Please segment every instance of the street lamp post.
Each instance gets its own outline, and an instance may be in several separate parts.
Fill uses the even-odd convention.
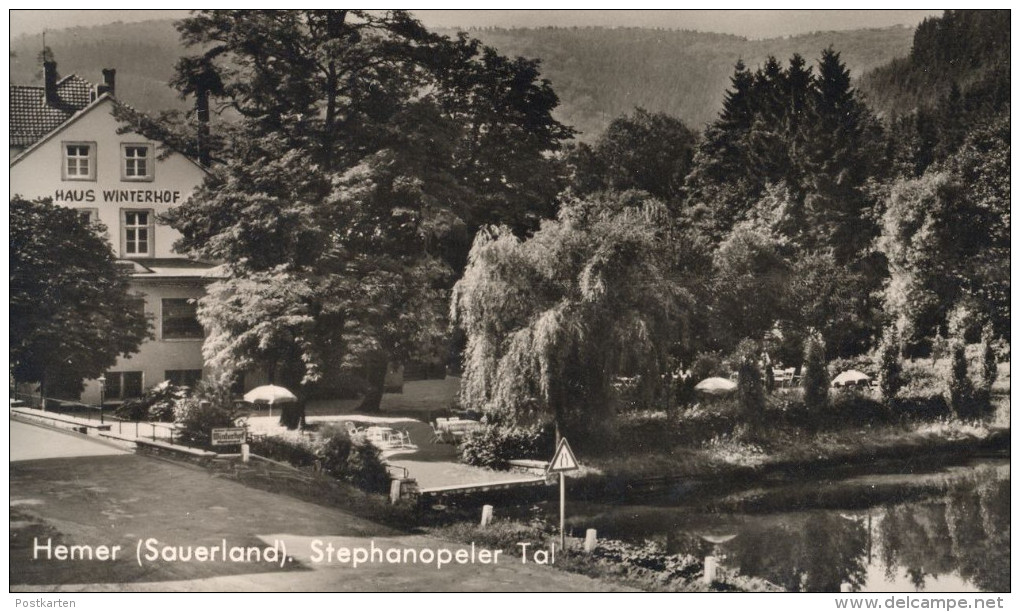
[[[104,398],[105,390],[105,386],[106,380],[105,376],[101,376],[96,380],[98,380],[100,393],[100,401],[99,406],[100,418],[101,424],[104,424],[104,414],[103,412],[105,396]]]

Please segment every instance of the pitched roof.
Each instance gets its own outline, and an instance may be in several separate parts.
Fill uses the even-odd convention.
[[[45,88],[41,86],[10,85],[9,138],[11,147],[27,147],[39,140],[69,119],[77,112],[88,106],[92,99],[94,88],[93,84],[73,74],[60,80],[57,84],[57,93],[60,103],[57,107],[46,104]]]

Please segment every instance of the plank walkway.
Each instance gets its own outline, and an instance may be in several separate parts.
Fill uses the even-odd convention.
[[[423,488],[418,491],[422,497],[434,498],[456,496],[465,496],[483,492],[497,491],[521,488],[527,488],[548,485],[544,477],[529,476],[518,479],[443,486]]]

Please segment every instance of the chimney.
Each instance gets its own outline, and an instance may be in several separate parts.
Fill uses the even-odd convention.
[[[111,96],[115,96],[115,79],[116,69],[102,69],[103,79],[103,83],[97,87],[97,95],[100,96],[108,92]]]
[[[57,65],[55,61],[44,61],[45,102],[49,106],[55,107],[60,106],[60,100],[57,94]]]

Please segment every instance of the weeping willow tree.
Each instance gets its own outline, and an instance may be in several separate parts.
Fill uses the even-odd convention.
[[[546,221],[532,237],[523,241],[504,227],[487,228],[476,237],[463,278],[455,286],[451,309],[453,322],[464,331],[467,339],[460,399],[465,407],[486,412],[496,421],[517,427],[552,422],[558,433],[589,437],[606,424],[618,400],[613,384],[620,377],[638,377],[640,392],[651,396],[659,391],[660,375],[668,368],[670,350],[687,296],[671,279],[669,250],[667,244],[668,213],[663,205],[634,193],[598,195],[564,204],[557,219]]]

